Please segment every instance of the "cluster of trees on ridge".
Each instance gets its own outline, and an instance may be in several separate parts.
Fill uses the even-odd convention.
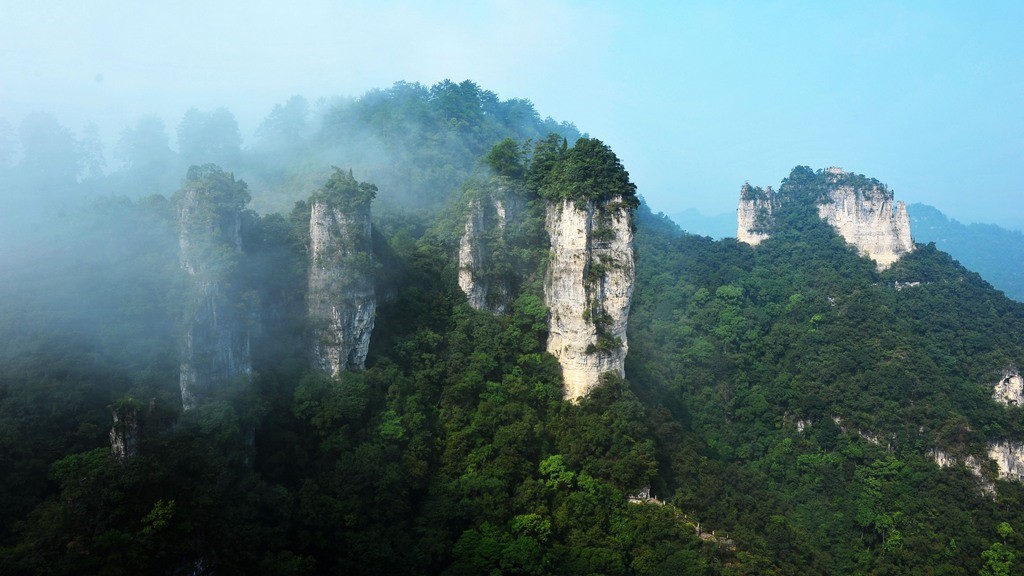
[[[0,563],[8,573],[68,573],[753,574],[1002,574],[1021,571],[1024,486],[992,478],[998,491],[987,495],[966,468],[939,469],[928,457],[929,448],[977,455],[991,439],[1024,440],[1019,410],[991,402],[991,383],[1006,366],[1024,364],[1024,310],[932,246],[922,246],[883,274],[843,242],[808,206],[781,213],[779,232],[758,247],[691,236],[640,204],[636,221],[637,270],[626,381],[611,377],[578,405],[562,402],[559,366],[545,350],[546,313],[535,276],[517,286],[507,315],[471,310],[456,283],[460,195],[445,192],[454,204],[431,221],[393,208],[375,211],[375,249],[386,266],[385,293],[365,370],[332,379],[309,369],[303,345],[304,225],[300,211],[245,215],[243,241],[249,267],[238,272],[258,293],[264,334],[253,341],[255,379],[183,415],[177,388],[179,317],[182,295],[173,204],[165,197],[107,198],[65,218],[61,232],[23,255],[0,282]],[[563,154],[562,141],[504,132],[473,156],[458,156],[468,178],[484,156],[501,178],[523,180],[526,190],[542,190],[546,177],[530,181],[545,141]],[[110,407],[129,400],[139,407],[142,423],[140,455],[122,464],[109,456]],[[521,236],[526,271],[538,269],[545,257],[536,219]],[[481,117],[452,111],[456,134],[474,134]],[[661,504],[628,503],[627,496],[648,482]],[[815,188],[814,172],[795,170],[791,185]],[[422,175],[435,169],[429,156],[407,160]],[[314,178],[321,168],[295,169],[294,182]],[[360,145],[353,140],[310,152],[311,156]],[[465,189],[490,187],[489,174],[479,173]],[[499,163],[501,157],[524,158],[531,145],[530,164]]]

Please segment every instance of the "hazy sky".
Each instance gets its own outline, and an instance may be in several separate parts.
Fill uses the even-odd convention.
[[[48,111],[76,132],[89,121],[99,124],[111,148],[117,133],[146,113],[159,113],[172,133],[189,105],[208,111],[224,105],[237,115],[246,139],[274,105],[298,93],[313,101],[322,96],[352,96],[402,80],[429,85],[444,79],[471,80],[505,98],[530,98],[541,115],[569,121],[612,146],[654,210],[672,213],[692,206],[710,215],[734,210],[742,182],[776,186],[794,165],[838,166],[886,181],[901,200],[928,203],[963,221],[993,222],[1021,228],[1024,221],[1024,192],[1019,181],[1024,157],[1024,2],[872,2],[726,2],[613,2],[533,0],[442,2],[339,1],[291,2],[184,0],[172,2],[0,0],[0,117],[16,126],[27,112]]]

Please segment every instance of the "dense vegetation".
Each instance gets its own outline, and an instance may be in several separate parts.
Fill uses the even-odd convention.
[[[989,440],[1024,441],[1021,413],[990,401],[991,385],[1005,367],[1024,365],[1024,306],[1008,300],[932,245],[921,246],[883,274],[842,241],[809,207],[795,202],[777,214],[779,231],[757,248],[688,235],[641,204],[636,215],[637,280],[630,322],[627,380],[610,377],[578,405],[563,402],[558,363],[543,351],[548,323],[538,275],[545,262],[540,207],[545,189],[578,202],[592,192],[567,185],[569,171],[592,167],[596,180],[621,187],[622,168],[606,146],[596,140],[518,133],[523,124],[544,128],[523,100],[497,104],[474,85],[443,83],[430,89],[403,84],[337,106],[323,121],[338,128],[333,139],[314,139],[292,125],[299,103],[276,108],[264,128],[280,136],[274,147],[356,168],[363,186],[346,170],[324,171],[319,164],[267,166],[260,184],[290,202],[318,194],[390,198],[374,216],[374,251],[382,299],[366,369],[333,379],[309,369],[303,316],[308,216],[303,203],[287,214],[244,212],[241,233],[246,262],[233,278],[253,290],[261,326],[252,339],[254,377],[250,385],[228,387],[185,414],[179,409],[178,354],[186,291],[179,265],[175,204],[163,196],[104,200],[57,220],[44,241],[2,253],[9,273],[0,278],[0,570],[12,574],[262,573],[307,574],[928,574],[1021,573],[1013,555],[1024,548],[1024,487],[982,470],[997,488],[992,495],[963,467],[940,469],[927,455],[934,447],[955,455],[982,455]],[[509,310],[501,316],[470,308],[456,282],[458,241],[466,201],[493,193],[503,185],[527,203],[526,218],[494,245],[496,272],[512,279]],[[142,425],[139,455],[122,462],[110,456],[111,411],[137,409]],[[377,180],[362,175],[358,148],[389,145],[408,171]],[[189,181],[218,182],[227,204],[263,193],[207,165],[189,173]],[[798,167],[785,183],[793,194],[816,195],[820,176]],[[402,211],[396,190],[426,190],[432,195]],[[649,486],[656,500],[640,504],[627,501]],[[452,202],[426,223],[423,209]],[[295,183],[319,181],[300,199]]]
[[[948,217],[934,207],[923,204],[914,204],[907,207],[916,241],[924,243],[934,242],[937,248],[947,252],[968,268],[979,273],[995,287],[1017,301],[1024,301],[1024,233],[999,227],[995,225],[974,223],[966,225]]]

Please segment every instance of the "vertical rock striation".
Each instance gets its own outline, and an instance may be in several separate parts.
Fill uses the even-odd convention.
[[[502,314],[508,309],[511,293],[511,285],[507,276],[495,273],[495,244],[505,242],[505,230],[518,211],[518,207],[508,187],[503,185],[497,187],[494,193],[469,200],[466,221],[459,245],[458,261],[459,267],[458,282],[471,307],[478,310],[488,310],[496,314]]]
[[[140,434],[138,407],[134,402],[124,402],[112,408],[113,425],[109,433],[112,454],[115,459],[123,464],[132,458],[138,455],[138,449]]]
[[[581,206],[571,200],[550,203],[547,208],[546,227],[551,243],[550,258],[545,285],[545,303],[550,311],[549,334],[546,350],[559,359],[563,373],[565,399],[576,400],[585,395],[599,383],[601,375],[608,372],[624,377],[624,362],[627,351],[626,328],[635,277],[635,265],[632,241],[631,210],[620,196],[604,202],[589,201]]]
[[[988,446],[988,452],[989,458],[996,461],[998,468],[1000,478],[1020,482],[1024,481],[1024,444],[1014,443],[1006,441],[990,442]]]
[[[250,327],[253,319],[236,280],[242,256],[241,227],[242,210],[249,199],[245,184],[214,165],[190,168],[185,185],[175,196],[178,216],[180,264],[188,279],[188,293],[185,309],[185,329],[180,369],[180,385],[183,409],[189,410],[218,387],[234,381],[251,378]]]
[[[737,240],[755,246],[768,238],[773,213],[776,201],[776,195],[770,186],[763,190],[759,187],[752,187],[746,183],[741,187],[740,200],[738,210],[738,217]]]
[[[878,269],[883,270],[891,266],[903,255],[913,250],[909,218],[904,202],[897,202],[894,209],[894,194],[883,184],[871,181],[862,184],[851,182],[850,174],[838,168],[825,169],[826,180],[829,184],[826,200],[818,203],[818,214],[836,230],[847,242],[856,246],[861,254],[874,260]]]
[[[341,371],[363,369],[374,324],[376,305],[373,277],[373,265],[370,208],[370,202],[377,189],[371,185],[357,183],[350,175],[337,171],[320,195],[315,196],[311,203],[309,228],[310,240],[310,265],[308,277],[307,311],[312,324],[311,356],[314,366],[326,373],[336,377]]]
[[[874,260],[879,270],[887,269],[903,255],[914,250],[908,213],[903,201],[894,203],[893,194],[887,187],[876,180],[845,172],[839,168],[832,167],[815,173],[804,167],[798,167],[784,182],[779,194],[773,194],[770,188],[765,191],[745,184],[742,188],[738,211],[737,239],[755,246],[767,238],[776,224],[776,214],[792,202],[814,202],[819,216],[849,243],[855,246],[861,254]]]

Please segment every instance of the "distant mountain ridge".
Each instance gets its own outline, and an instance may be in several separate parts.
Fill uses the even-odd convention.
[[[1024,301],[1024,233],[995,225],[974,223],[966,225],[948,217],[936,208],[926,204],[916,203],[908,207],[914,238],[917,243],[934,242],[938,248],[950,254],[968,268],[977,272],[997,289],[1003,291],[1008,297],[1018,301]]]
[[[736,216],[734,212],[729,212],[713,215],[707,215],[694,208],[689,208],[679,212],[673,213],[668,217],[683,230],[691,234],[710,237],[717,240],[729,237],[736,237]]]

